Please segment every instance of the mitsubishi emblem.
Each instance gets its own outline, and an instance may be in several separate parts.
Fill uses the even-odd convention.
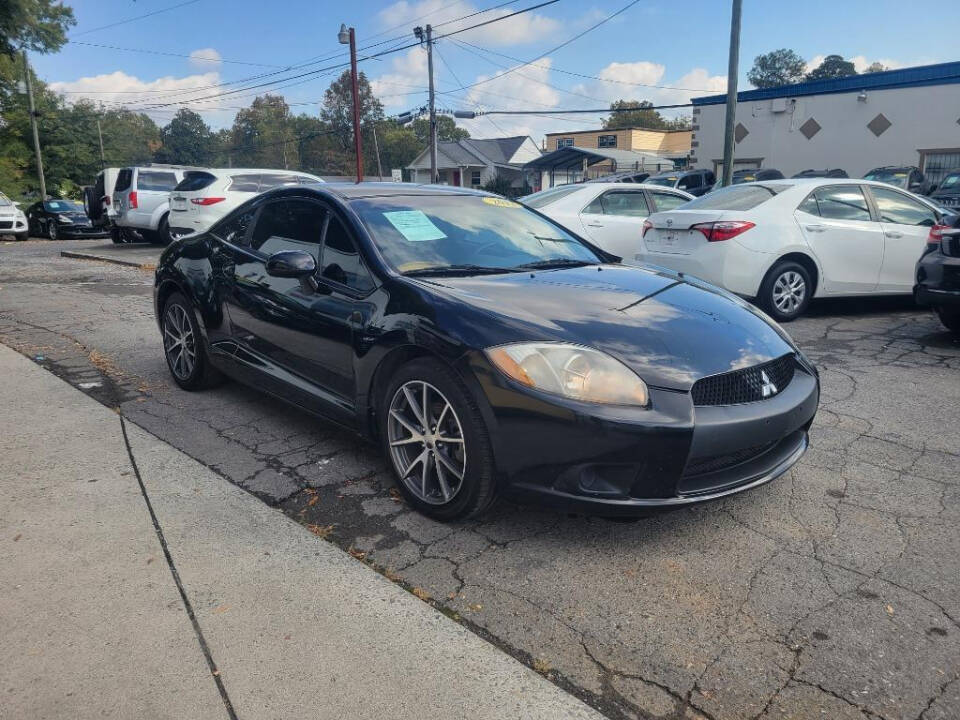
[[[761,371],[761,379],[762,383],[761,388],[761,394],[764,399],[770,397],[778,392],[778,388],[769,378],[765,371]]]

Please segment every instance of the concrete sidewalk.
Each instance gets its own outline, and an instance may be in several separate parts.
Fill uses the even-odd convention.
[[[392,583],[168,445],[150,435],[4,346],[0,346],[0,639],[0,718],[38,720],[42,718],[328,718],[600,718],[599,714]]]

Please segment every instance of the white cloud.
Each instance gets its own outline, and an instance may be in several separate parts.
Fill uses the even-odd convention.
[[[56,82],[49,84],[52,90],[66,94],[67,100],[74,101],[84,98],[113,107],[125,105],[133,109],[151,104],[178,103],[167,107],[141,110],[160,124],[166,124],[177,109],[184,106],[199,112],[208,123],[217,127],[230,124],[234,112],[209,110],[230,98],[191,102],[192,99],[217,94],[220,83],[220,74],[215,71],[181,77],[167,76],[147,81],[120,71],[112,73],[86,77],[74,81]]]
[[[203,48],[195,50],[190,53],[190,63],[193,67],[204,70],[210,70],[222,66],[222,58],[219,52],[212,48]]]
[[[421,0],[417,2],[399,0],[381,11],[378,16],[385,29],[408,24],[423,24],[428,22],[434,26],[437,34],[444,34],[516,12],[514,8],[502,8],[461,20],[451,21],[480,11],[479,7],[463,2],[451,6],[447,0]],[[458,39],[484,46],[501,46],[524,45],[543,41],[556,35],[563,26],[557,19],[534,12],[520,14],[507,20],[496,22],[458,35]]]
[[[384,104],[388,110],[398,110],[420,105],[426,102],[426,94],[422,92],[427,88],[428,76],[426,51],[416,46],[402,54],[395,56],[391,62],[391,70],[375,78],[370,78],[371,87],[374,93]]]

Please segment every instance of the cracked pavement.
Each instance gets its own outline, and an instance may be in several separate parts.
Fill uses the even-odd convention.
[[[476,521],[443,526],[411,511],[396,495],[377,449],[326,423],[234,383],[203,393],[183,393],[169,380],[151,307],[152,272],[58,257],[60,249],[90,247],[82,242],[0,243],[0,340],[119,411],[122,415],[353,554],[613,718],[725,719],[848,718],[944,720],[960,717],[960,346],[932,316],[902,300],[825,301],[787,329],[822,372],[823,396],[807,455],[796,468],[770,485],[719,502],[625,523],[503,503]]]

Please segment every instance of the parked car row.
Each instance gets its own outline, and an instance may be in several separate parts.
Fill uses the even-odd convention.
[[[665,188],[648,183],[628,188],[621,185],[588,184],[555,188],[526,197],[521,201],[620,258],[626,264],[653,265],[696,276],[758,303],[774,318],[784,323],[801,315],[813,297],[913,293],[915,264],[927,246],[953,220],[949,213],[932,201],[882,182],[837,178],[800,178],[742,182],[678,204],[685,197],[674,189],[672,198],[664,198]]]

